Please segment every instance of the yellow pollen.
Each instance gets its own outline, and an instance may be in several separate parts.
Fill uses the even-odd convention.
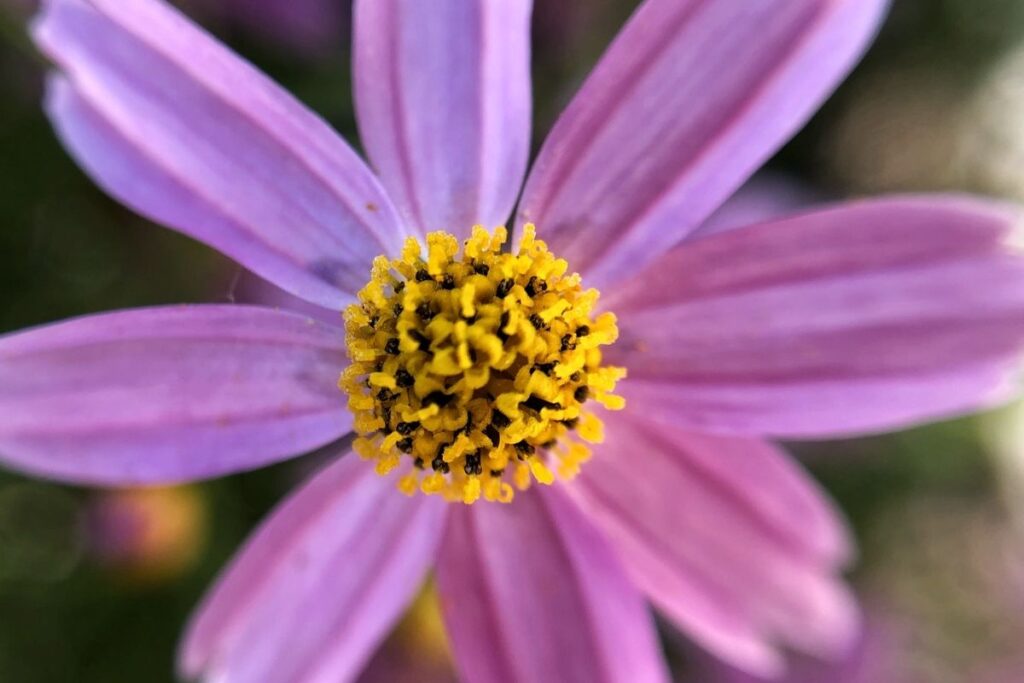
[[[347,394],[358,436],[353,447],[360,456],[375,463],[377,474],[397,473],[399,490],[410,496],[418,491],[471,505],[479,499],[506,503],[535,481],[546,485],[575,476],[592,454],[587,444],[603,440],[602,421],[584,406],[590,400],[616,411],[624,406],[622,398],[612,393],[625,369],[603,365],[600,347],[614,342],[619,334],[613,313],[594,314],[599,292],[582,288],[580,275],[567,273],[568,263],[552,255],[527,224],[516,254],[502,251],[508,235],[504,227],[490,233],[479,225],[461,247],[453,235],[437,231],[426,236],[426,251],[414,237],[408,239],[398,259],[376,258],[369,282],[344,313],[350,364],[338,383]]]

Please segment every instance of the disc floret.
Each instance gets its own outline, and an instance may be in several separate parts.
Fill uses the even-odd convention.
[[[592,453],[587,444],[602,441],[602,422],[584,406],[591,400],[613,411],[624,407],[624,400],[611,392],[626,372],[621,368],[602,366],[601,346],[614,342],[618,333],[613,313],[594,314],[599,292],[582,288],[579,274],[567,274],[567,261],[554,257],[528,224],[515,254],[503,251],[507,230],[475,228],[460,252],[457,238],[439,231],[426,235],[426,256],[418,240],[409,237],[399,259],[376,258],[369,282],[345,313],[348,352],[352,362],[339,380],[355,418],[355,451],[375,463],[378,474],[401,471],[398,488],[411,496],[418,490],[471,504],[480,498],[510,503],[515,489],[526,490],[534,480],[544,484],[574,476]]]

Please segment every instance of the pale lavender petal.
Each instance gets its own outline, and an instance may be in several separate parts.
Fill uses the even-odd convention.
[[[739,667],[762,674],[778,673],[783,662],[776,648],[787,645],[820,655],[839,655],[853,642],[859,618],[851,596],[836,575],[838,566],[850,553],[845,527],[819,488],[772,446],[762,441],[697,435],[636,419],[645,406],[631,406],[631,412],[608,416],[606,441],[572,486],[572,491],[614,542],[630,574],[660,609],[702,646]]]
[[[454,510],[439,554],[437,576],[443,610],[462,679],[474,683],[602,683],[668,681],[650,615],[603,537],[556,488],[519,494],[512,505],[488,504]]]
[[[915,422],[968,412],[1004,399],[1011,388],[1012,368],[1024,339],[1024,261],[1004,244],[1018,214],[979,200],[948,198],[900,198],[836,206],[798,217],[726,232],[682,245],[606,296],[607,306],[620,314],[621,340],[606,354],[609,362],[627,366],[630,376],[620,387],[627,400],[642,401],[648,416],[687,428],[726,433],[802,437],[836,436],[903,427]]]
[[[700,225],[810,117],[857,61],[884,13],[887,0],[647,0],[632,17],[551,132],[528,179],[518,219],[536,223],[543,238],[598,288],[652,260]]]
[[[445,502],[423,496],[407,497],[397,491],[393,479],[376,476],[372,465],[350,454],[327,467],[296,492],[256,531],[207,597],[189,626],[178,661],[184,675],[234,683],[343,683],[354,678],[416,593],[434,557],[435,549],[444,528]]]
[[[371,258],[383,252],[393,253],[401,247],[402,227],[380,184],[343,140],[313,113],[166,4],[153,0],[49,0],[34,27],[35,40],[62,72],[51,78],[46,107],[64,143],[84,168],[112,195],[146,216],[206,242],[295,295],[338,309],[366,282]]]
[[[351,417],[336,384],[347,361],[342,331],[303,316],[243,306],[182,306],[126,311],[86,317],[0,337],[0,462],[37,474],[75,482],[122,485],[193,480],[254,468],[311,450],[342,436],[351,426]]]
[[[422,231],[443,230],[466,235],[475,223],[490,227],[507,222],[519,192],[529,150],[531,107],[529,49],[531,0],[359,0],[355,6],[355,32],[354,73],[358,122],[369,157],[409,223]]]

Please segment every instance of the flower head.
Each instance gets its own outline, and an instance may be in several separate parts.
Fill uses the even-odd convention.
[[[549,485],[554,479],[549,463],[569,478],[591,454],[586,444],[601,441],[602,422],[584,406],[590,398],[610,409],[621,409],[625,403],[611,392],[625,370],[602,366],[601,348],[619,336],[613,313],[594,314],[598,292],[582,289],[579,274],[566,275],[568,263],[553,256],[535,236],[534,226],[527,225],[516,254],[502,252],[508,233],[501,227],[492,235],[478,227],[461,248],[454,235],[439,233],[428,234],[426,254],[415,238],[410,238],[399,260],[376,259],[371,280],[346,311],[347,344],[351,362],[340,380],[354,415],[355,451],[377,462],[377,473],[385,475],[401,465],[401,454],[407,454],[414,468],[398,482],[404,493],[420,490],[473,504],[481,495],[488,501],[512,502],[514,485],[525,491],[532,478]],[[431,475],[419,475],[429,465]]]
[[[553,128],[527,177],[530,110],[528,0],[361,0],[354,8],[356,114],[374,173],[321,119],[160,0],[49,0],[35,25],[34,38],[55,64],[46,108],[71,155],[110,193],[138,212],[214,246],[281,289],[327,311],[314,316],[255,306],[167,307],[82,318],[0,338],[0,455],[12,466],[64,480],[125,484],[199,479],[275,462],[358,432],[357,450],[376,464],[344,456],[311,478],[257,531],[198,612],[182,647],[183,672],[225,681],[351,680],[434,566],[457,665],[466,681],[663,681],[668,677],[644,598],[714,654],[756,674],[779,672],[785,646],[824,656],[844,651],[857,632],[856,608],[837,574],[852,553],[844,525],[813,483],[766,438],[824,437],[890,429],[1003,401],[1024,339],[1024,261],[1005,244],[1019,214],[1009,207],[962,197],[901,197],[844,204],[742,226],[701,226],[810,115],[856,62],[885,11],[884,0],[648,0],[641,5]],[[478,504],[446,506],[434,496],[405,496],[373,472],[395,470],[400,485]],[[572,476],[573,481],[511,494],[531,482]],[[518,197],[510,252],[501,246]]]

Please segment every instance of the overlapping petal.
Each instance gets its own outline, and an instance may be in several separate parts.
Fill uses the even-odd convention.
[[[744,669],[764,674],[778,673],[783,666],[778,646],[792,646],[820,655],[840,654],[854,639],[858,618],[851,598],[835,573],[851,552],[845,527],[819,489],[772,445],[756,440],[699,435],[641,420],[645,405],[634,405],[629,415],[615,415],[608,422],[606,442],[571,489],[613,541],[633,579],[672,620],[706,649]]]
[[[231,683],[302,683],[318,681],[342,683],[353,679],[415,594],[434,556],[435,548],[444,528],[445,503],[422,496],[408,498],[397,493],[391,480],[377,476],[372,468],[351,454],[328,466],[297,491],[263,524],[231,564],[195,616],[182,647],[179,664],[184,675]]]
[[[697,229],[684,239],[693,239],[706,236],[808,211],[814,206],[824,204],[823,200],[812,188],[786,176],[766,172],[757,175],[737,192]]]
[[[668,681],[653,625],[638,593],[623,573],[604,538],[556,488],[517,495],[514,505],[487,504],[453,511],[439,555],[437,580],[448,630],[462,676],[473,683],[600,683]]]
[[[33,329],[0,338],[0,460],[22,470],[75,482],[121,485],[192,480],[253,468],[321,446],[345,434],[352,421],[335,383],[347,360],[341,331],[303,316],[243,306],[181,306],[136,310],[93,316]]]
[[[647,0],[629,21],[552,130],[527,181],[518,218],[536,223],[542,236],[595,286],[602,286],[650,261],[697,227],[803,125],[859,58],[882,16],[887,0]]]
[[[619,386],[626,397],[643,403],[646,415],[694,430],[787,437],[826,437],[902,427],[920,421],[974,410],[1006,397],[1011,369],[1024,337],[1024,261],[1005,245],[1018,214],[977,200],[899,198],[850,204],[707,237],[674,250],[606,297],[607,306],[620,314],[621,339],[607,354],[609,361],[627,366],[631,377]]]
[[[506,223],[518,195],[528,156],[531,112],[529,45],[532,0],[363,0],[355,4],[355,84],[357,111],[363,142],[376,169],[407,220],[421,231],[443,230],[466,235],[474,224],[493,226]]]
[[[400,248],[402,230],[396,213],[373,174],[328,125],[268,79],[164,3],[153,0],[48,0],[33,30],[41,49],[57,63],[61,73],[50,80],[47,109],[61,137],[81,165],[111,194],[140,213],[212,245],[292,293],[336,310],[363,284],[373,256]]]
[[[232,303],[253,304],[268,308],[306,315],[332,326],[344,327],[343,313],[325,308],[294,296],[266,280],[250,272],[242,272],[237,276],[231,291]]]

